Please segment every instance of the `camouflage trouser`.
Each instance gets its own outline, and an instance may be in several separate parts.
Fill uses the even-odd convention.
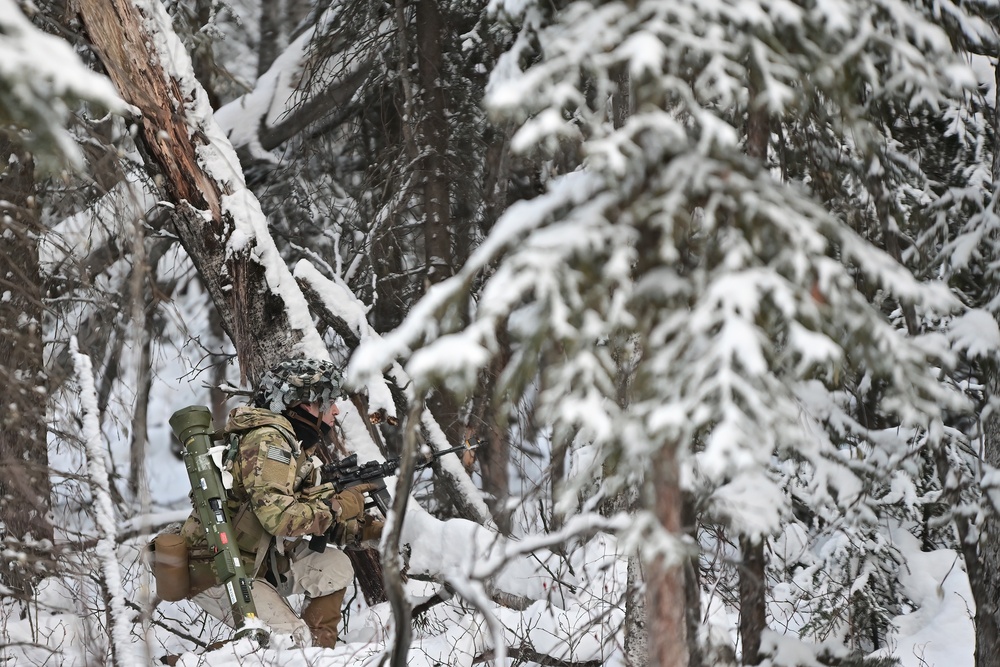
[[[331,548],[322,553],[307,550],[292,557],[289,573],[290,594],[305,594],[312,598],[324,596],[345,588],[353,579],[353,570],[350,560],[343,552]],[[262,578],[256,578],[253,583],[252,595],[259,616],[275,633],[291,635],[297,646],[307,647],[311,645],[311,635],[308,627],[291,608],[285,598],[268,582]],[[193,596],[193,601],[214,617],[233,627],[232,611],[227,593],[220,585]]]

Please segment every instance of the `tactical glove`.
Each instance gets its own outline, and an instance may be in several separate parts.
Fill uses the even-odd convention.
[[[377,547],[384,527],[384,522],[371,515],[365,515],[362,519],[361,529],[358,538],[361,547],[366,548],[373,548]]]
[[[370,515],[364,515],[359,518],[347,522],[338,526],[337,540],[338,546],[349,549],[357,549],[376,548],[384,526],[383,522]]]
[[[358,519],[352,519],[344,523],[338,524],[335,536],[337,545],[343,548],[350,548],[356,546],[357,541],[361,525]]]
[[[335,515],[335,521],[339,523],[345,523],[361,516],[364,512],[365,500],[363,493],[358,491],[354,488],[348,488],[335,495],[330,500],[330,505]]]

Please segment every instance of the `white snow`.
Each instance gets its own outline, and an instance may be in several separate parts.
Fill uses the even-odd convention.
[[[36,28],[28,19],[14,0],[0,0],[0,97],[4,98],[5,122],[23,120],[6,114],[16,114],[23,108],[40,119],[36,132],[50,135],[55,143],[55,150],[75,168],[82,166],[82,152],[74,139],[63,127],[69,115],[67,100],[77,99],[92,101],[110,112],[123,113],[129,108],[120,98],[109,79],[90,70],[67,42]]]
[[[971,309],[952,319],[947,331],[948,337],[955,349],[965,352],[972,358],[994,356],[1000,349],[1000,328],[995,317],[985,310]]]

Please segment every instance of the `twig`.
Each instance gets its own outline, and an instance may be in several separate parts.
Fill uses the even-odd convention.
[[[200,648],[205,648],[208,644],[193,636],[179,630],[161,621],[151,617],[150,619],[152,623],[164,629],[181,638],[191,642]],[[143,609],[137,604],[129,599],[125,601],[127,606],[143,614]]]
[[[528,646],[507,647],[507,658],[516,661],[521,661],[535,663],[547,667],[600,667],[604,664],[604,660],[576,661],[560,659],[543,654]],[[474,659],[474,665],[494,660],[494,651],[487,651]]]

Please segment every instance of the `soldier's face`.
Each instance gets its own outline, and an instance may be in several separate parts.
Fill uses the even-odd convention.
[[[315,417],[321,417],[321,422],[331,428],[334,425],[335,419],[339,412],[339,410],[336,405],[331,405],[326,411],[321,414],[319,406],[316,404],[310,403],[303,406],[308,413]]]

